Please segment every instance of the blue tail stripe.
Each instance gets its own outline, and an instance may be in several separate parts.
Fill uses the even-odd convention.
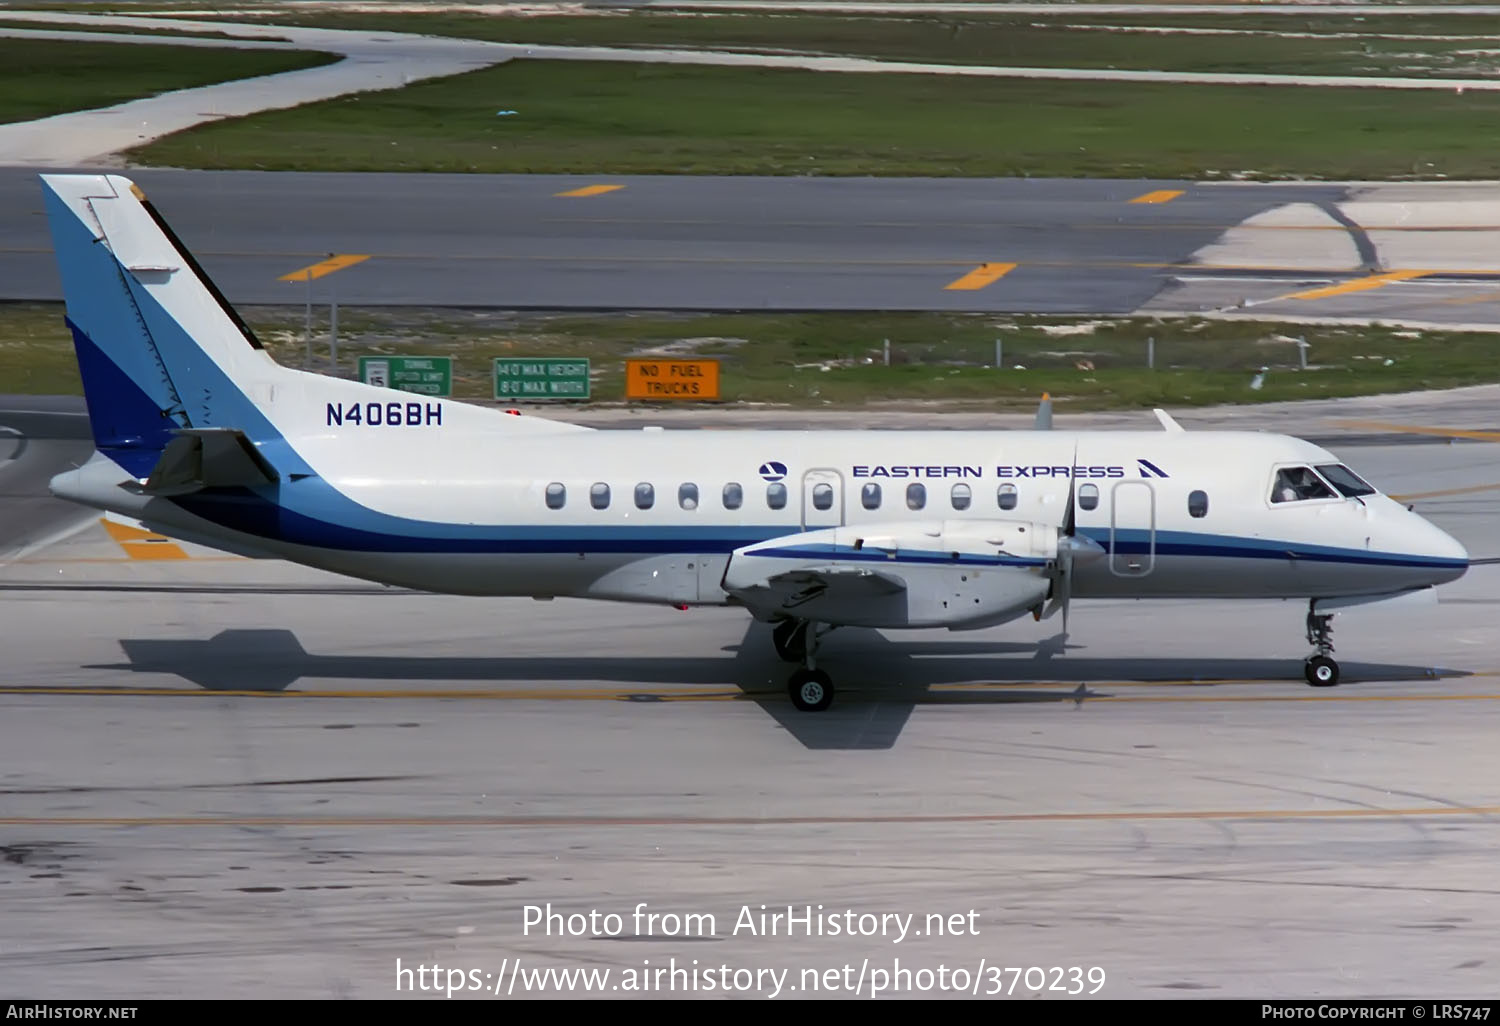
[[[174,424],[78,326],[68,319],[67,323],[72,333],[95,446],[138,479],[148,476],[171,438]]]

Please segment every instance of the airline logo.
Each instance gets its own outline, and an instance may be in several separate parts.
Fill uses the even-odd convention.
[[[761,465],[758,472],[764,480],[774,483],[782,481],[787,476],[787,466],[783,463],[776,461],[767,461]]]
[[[1069,466],[1065,465],[996,465],[994,477],[1004,479],[1031,478],[1100,478],[1119,479],[1135,476],[1142,478],[1164,479],[1169,477],[1167,472],[1149,460],[1139,457],[1135,468],[1118,465]],[[856,478],[981,478],[985,476],[984,468],[977,465],[948,466],[925,465],[853,465],[852,476]]]

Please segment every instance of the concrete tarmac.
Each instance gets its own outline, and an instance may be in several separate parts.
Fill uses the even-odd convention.
[[[424,596],[181,544],[173,557],[91,527],[0,567],[0,991],[38,997],[441,997],[450,983],[508,996],[866,997],[987,996],[1068,998],[1068,989],[1119,997],[1492,997],[1500,906],[1491,868],[1500,828],[1494,736],[1500,723],[1496,564],[1486,562],[1440,592],[1441,604],[1400,615],[1349,612],[1334,622],[1346,683],[1324,691],[1301,682],[1302,609],[1297,603],[1077,603],[1065,640],[1052,620],[966,634],[836,631],[823,652],[842,692],[833,710],[806,716],[791,709],[767,635],[741,612]],[[1334,451],[1389,492],[1406,495],[1480,559],[1495,557],[1500,450],[1488,441],[1346,435]],[[759,930],[765,912],[811,911],[821,936],[783,918],[772,937]],[[610,975],[538,982],[530,974],[550,968]],[[1260,426],[1311,428],[1283,414]]]

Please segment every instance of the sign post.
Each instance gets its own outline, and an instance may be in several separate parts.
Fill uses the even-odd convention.
[[[524,399],[587,399],[591,398],[590,363],[588,359],[566,358],[494,358],[493,364],[494,398],[511,400]]]
[[[366,384],[434,396],[449,397],[452,391],[452,357],[407,357],[403,356],[375,357],[361,356],[358,361],[359,379]]]
[[[712,359],[626,359],[626,398],[653,400],[710,400],[719,398],[719,361]]]

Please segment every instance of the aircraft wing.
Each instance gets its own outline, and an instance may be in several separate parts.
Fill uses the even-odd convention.
[[[991,626],[1041,607],[1053,583],[1046,569],[1057,556],[1058,528],[1045,524],[1017,521],[932,521],[833,527],[780,536],[734,550],[721,578],[722,589],[763,621],[794,617],[827,624],[876,628],[942,626],[957,630]]]
[[[179,429],[176,437],[168,444],[142,489],[148,495],[180,495],[215,487],[251,487],[277,482],[279,475],[241,431],[230,428]]]

